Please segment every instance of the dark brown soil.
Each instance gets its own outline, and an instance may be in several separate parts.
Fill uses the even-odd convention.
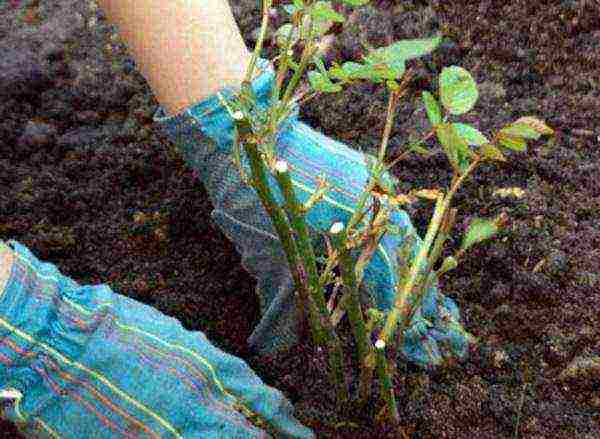
[[[408,63],[420,73],[414,88],[436,90],[436,77],[443,66],[458,65],[467,69],[479,85],[480,99],[463,121],[473,124],[488,136],[520,116],[531,115],[544,119],[557,133],[554,145],[543,139],[530,143],[526,153],[512,154],[509,164],[483,166],[455,200],[459,213],[454,241],[458,243],[460,229],[473,216],[493,216],[505,210],[512,220],[500,239],[478,246],[442,283],[443,291],[458,302],[466,328],[481,340],[467,361],[429,374],[401,362],[394,382],[404,432],[393,435],[375,421],[381,403],[374,398],[368,410],[337,409],[327,379],[325,358],[308,341],[275,358],[251,359],[245,341],[260,318],[253,280],[243,269],[234,247],[210,222],[211,205],[204,190],[172,144],[156,133],[116,140],[107,148],[63,154],[45,150],[27,154],[7,148],[0,156],[0,238],[20,240],[42,259],[57,264],[61,271],[80,283],[107,283],[117,292],[151,305],[180,320],[187,329],[203,331],[217,346],[248,361],[265,382],[283,391],[294,403],[297,417],[321,438],[336,437],[471,438],[600,438],[600,5],[595,1],[437,1],[377,2],[353,15],[354,25],[336,26],[338,60],[360,60],[360,36],[375,47],[403,39],[430,36],[439,28],[449,38],[444,47],[421,62]],[[381,86],[355,85],[338,94],[323,96],[302,106],[300,118],[326,134],[359,149],[375,151],[382,135],[388,95]],[[441,152],[430,158],[410,157],[394,170],[404,188],[448,186],[451,171]],[[392,132],[391,153],[397,153],[410,133],[422,133],[427,126],[424,112],[415,112],[415,100],[399,107]],[[260,22],[257,1],[232,1],[233,10],[248,47],[254,47],[253,32]],[[425,202],[409,210],[416,226],[423,232],[432,208]],[[99,114],[99,125],[125,118],[136,110],[130,107],[125,113]],[[521,187],[524,197],[500,197],[495,189]],[[139,226],[133,220],[135,212],[158,213]],[[146,84],[137,94],[157,104]],[[147,115],[137,113],[144,127],[153,128]],[[267,44],[262,56],[273,59],[274,49]],[[15,122],[15,137],[24,128]],[[341,332],[346,337],[349,329],[344,322]]]

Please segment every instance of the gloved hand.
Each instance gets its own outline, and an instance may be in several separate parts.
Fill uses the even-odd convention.
[[[245,362],[215,347],[202,332],[185,330],[177,320],[163,314],[151,307],[115,293],[106,285],[80,285],[60,272],[55,265],[41,261],[26,247],[15,241],[8,241],[14,250],[14,264],[5,289],[0,289],[0,398],[3,418],[14,422],[27,437],[95,438],[136,437],[169,438],[267,438],[270,431],[275,437],[313,438],[314,434],[294,418],[292,405],[280,391],[264,384]],[[256,414],[263,422],[250,421]]]
[[[154,116],[154,121],[181,150],[187,163],[199,173],[215,208],[211,217],[241,253],[243,266],[257,279],[257,290],[263,316],[248,343],[263,355],[291,346],[298,341],[292,279],[282,247],[271,221],[254,189],[244,184],[232,159],[234,124],[229,114],[216,94],[170,118],[161,107]],[[339,221],[347,223],[354,211],[359,197],[369,178],[364,154],[322,134],[298,120],[298,106],[280,126],[276,144],[276,158],[286,160],[298,199],[304,203],[318,187],[317,176],[323,173],[330,186],[325,198],[314,206],[307,216],[312,235],[318,242],[319,234],[327,232],[333,223]],[[422,306],[415,314],[401,351],[405,358],[423,367],[430,367],[440,364],[445,356],[465,357],[471,337],[459,322],[459,312],[454,302],[440,293],[436,283],[428,290]],[[390,222],[399,227],[400,234],[386,233],[364,273],[364,285],[379,310],[389,310],[394,301],[397,263],[396,250],[409,235],[415,236],[412,257],[422,243],[404,210],[394,210]],[[275,73],[270,61],[258,58],[256,66],[263,72],[251,82],[257,98],[259,108],[265,109],[272,105],[269,94],[274,85]],[[281,203],[283,199],[274,177],[269,174],[269,183],[276,199]],[[222,97],[231,97],[240,88],[226,87],[219,91]],[[251,175],[248,159],[242,147],[242,165],[247,175]],[[395,180],[388,172],[384,177],[389,183]]]

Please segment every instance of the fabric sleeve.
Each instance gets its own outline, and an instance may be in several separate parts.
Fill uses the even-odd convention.
[[[95,438],[131,437],[182,438],[261,438],[270,436],[308,438],[314,435],[293,417],[293,407],[281,392],[264,384],[244,361],[218,349],[201,332],[186,331],[178,321],[163,314],[151,307],[115,293],[106,284],[82,286],[62,274],[53,264],[40,261],[28,248],[15,241],[8,241],[15,251],[15,259],[7,285],[0,298],[0,388],[15,396],[4,404],[3,417],[16,423],[24,434],[34,437]]]

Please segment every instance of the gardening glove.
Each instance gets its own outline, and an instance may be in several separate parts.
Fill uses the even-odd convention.
[[[220,99],[231,99],[241,87],[225,87],[217,93],[175,115],[169,116],[159,106],[153,120],[172,142],[180,148],[185,160],[200,176],[215,207],[211,218],[234,244],[241,255],[243,267],[257,280],[256,292],[261,304],[262,318],[248,342],[259,354],[270,354],[289,347],[298,341],[293,283],[283,249],[269,217],[254,189],[244,183],[238,168],[232,160],[234,121]],[[318,186],[317,177],[322,173],[330,185],[325,197],[313,207],[306,217],[313,237],[322,249],[322,234],[328,232],[332,224],[339,221],[347,224],[369,179],[369,171],[365,162],[365,154],[326,136],[298,120],[298,104],[280,126],[276,140],[276,158],[287,162],[296,194],[300,202],[306,202]],[[460,324],[458,308],[454,302],[442,294],[435,281],[428,289],[422,305],[414,315],[400,351],[405,358],[423,367],[435,367],[448,357],[465,357],[471,337]],[[399,228],[397,234],[386,232],[364,273],[365,289],[379,310],[388,311],[394,303],[398,264],[396,251],[410,235],[414,237],[411,255],[415,256],[422,243],[405,211],[396,209],[391,212],[391,223]],[[265,111],[274,104],[271,95],[275,79],[275,72],[269,60],[259,58],[256,63],[260,73],[251,83],[259,109]],[[268,174],[269,185],[277,201],[281,204],[283,197],[273,176]],[[252,175],[245,150],[241,147],[241,164],[246,175]],[[382,178],[393,185],[395,179],[387,172]]]
[[[314,434],[294,418],[292,405],[279,391],[264,384],[243,360],[228,354],[211,344],[203,333],[185,330],[178,321],[151,307],[115,293],[106,284],[82,286],[60,272],[54,264],[43,262],[18,241],[8,241],[14,252],[14,262],[5,288],[0,290],[0,403],[2,418],[12,421],[26,437],[97,438],[133,437],[170,438],[264,438],[268,437],[313,438]]]

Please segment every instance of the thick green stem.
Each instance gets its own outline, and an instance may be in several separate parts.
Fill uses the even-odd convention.
[[[375,347],[376,355],[377,369],[381,390],[381,395],[385,402],[387,407],[388,413],[395,427],[398,427],[400,423],[399,415],[393,387],[391,377],[389,372],[385,355],[385,344],[382,340],[378,340]]]
[[[367,403],[371,395],[371,387],[375,365],[376,364],[369,364],[369,362],[366,362],[361,369],[360,373],[359,382],[359,403],[362,407]]]
[[[257,145],[249,139],[243,143],[249,159],[252,172],[252,177],[253,185],[257,192],[262,203],[270,217],[281,241],[293,278],[295,288],[300,297],[300,302],[298,305],[298,315],[301,320],[298,324],[302,325],[304,318],[305,309],[308,304],[308,290],[300,270],[300,262],[297,248],[285,213],[275,200],[268,185],[264,164],[259,156]],[[311,326],[313,330],[313,336],[316,342],[322,341],[319,321],[311,321]],[[248,129],[248,127],[238,122],[243,131]]]
[[[338,222],[331,227],[332,240],[337,250],[343,282],[348,290],[348,298],[346,304],[346,309],[353,330],[358,352],[358,360],[361,368],[365,367],[365,362],[367,350],[367,335],[365,323],[360,305],[359,290],[353,265],[353,261],[349,251],[345,246],[347,238],[343,224]]]
[[[326,344],[329,350],[329,357],[333,375],[338,391],[339,400],[347,399],[347,391],[343,374],[343,367],[342,363],[343,355],[340,343],[331,323],[323,290],[319,281],[314,250],[311,242],[302,207],[295,195],[288,169],[287,163],[279,160],[275,165],[275,176],[284,197],[284,203],[291,225],[297,236],[298,252],[306,269],[310,294],[309,301],[309,310],[311,317],[311,322],[319,322],[318,330],[321,334],[320,344]]]

